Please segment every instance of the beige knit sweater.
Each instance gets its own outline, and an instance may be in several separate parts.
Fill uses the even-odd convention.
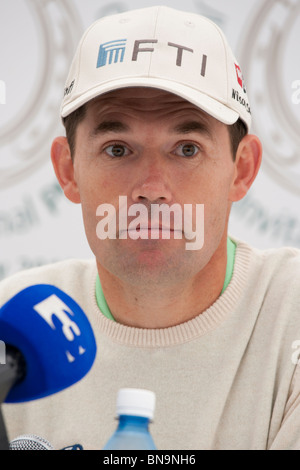
[[[192,320],[178,326],[164,329],[150,330],[127,327],[109,320],[100,312],[95,299],[96,266],[94,261],[69,260],[19,273],[0,283],[0,306],[25,286],[44,282],[56,285],[74,298],[88,315],[96,336],[98,351],[96,360],[89,374],[75,385],[50,397],[23,404],[2,406],[10,439],[25,433],[33,433],[47,439],[58,449],[78,442],[86,449],[101,449],[116,427],[115,404],[118,389],[124,387],[146,388],[156,392],[157,402],[154,420],[150,429],[158,449],[300,449],[300,377],[295,341],[300,340],[300,251],[292,248],[262,251],[250,247],[238,240],[233,277],[228,287],[210,308]]]

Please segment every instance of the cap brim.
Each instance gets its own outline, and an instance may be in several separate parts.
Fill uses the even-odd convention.
[[[77,109],[91,100],[105,93],[119,89],[133,87],[147,87],[159,89],[172,93],[173,93],[190,102],[216,119],[227,125],[233,124],[239,119],[239,114],[235,111],[211,97],[194,89],[172,81],[148,77],[128,78],[113,80],[95,87],[82,94],[78,98],[74,97],[72,101],[62,106],[61,111],[61,117],[63,118],[67,116]]]

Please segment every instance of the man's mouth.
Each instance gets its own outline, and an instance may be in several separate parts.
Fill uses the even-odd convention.
[[[168,239],[174,236],[170,234],[178,233],[182,234],[182,229],[177,229],[167,225],[157,224],[150,224],[144,223],[146,224],[140,224],[131,227],[130,224],[126,229],[122,228],[119,233],[120,234],[128,233],[129,237],[134,234],[139,234],[139,238],[150,238],[157,239],[161,238]]]

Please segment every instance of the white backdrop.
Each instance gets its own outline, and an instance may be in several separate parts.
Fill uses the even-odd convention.
[[[117,12],[161,3],[172,7],[207,15],[222,27],[242,67],[253,112],[253,132],[258,134],[264,145],[263,165],[258,178],[246,198],[233,206],[230,227],[230,233],[260,248],[277,247],[285,245],[300,247],[300,149],[300,62],[298,49],[300,41],[300,0],[294,0],[185,0],[160,1],[135,0],[1,0],[0,5],[0,280],[21,269],[71,257],[92,257],[84,232],[80,206],[71,204],[61,192],[50,163],[50,148],[53,137],[64,132],[59,119],[59,107],[70,62],[78,42],[84,30],[99,17]]]

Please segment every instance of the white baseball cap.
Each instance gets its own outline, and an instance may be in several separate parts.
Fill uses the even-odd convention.
[[[240,67],[232,52],[224,35],[220,28],[210,20],[197,14],[177,10],[164,6],[155,6],[130,11],[102,18],[93,23],[87,30],[80,41],[67,78],[61,110],[61,117],[65,117],[92,99],[113,90],[129,87],[153,87],[173,93],[185,99],[225,124],[233,124],[241,117],[249,131],[251,123],[250,107],[243,78]]]

